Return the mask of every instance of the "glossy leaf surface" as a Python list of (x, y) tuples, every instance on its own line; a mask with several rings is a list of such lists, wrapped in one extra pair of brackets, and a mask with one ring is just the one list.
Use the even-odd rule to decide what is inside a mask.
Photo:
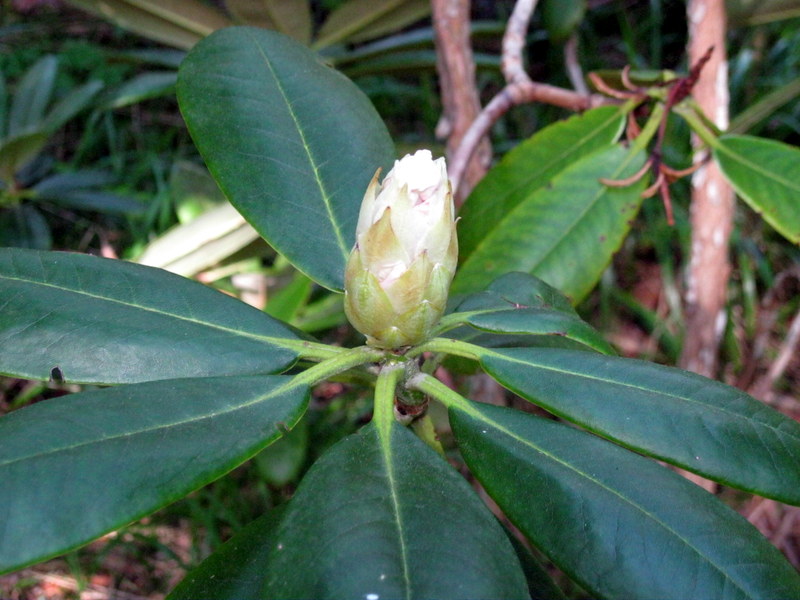
[(394, 157), (393, 145), (386, 128), (364, 94), (353, 83), (320, 61), (309, 49), (278, 33), (252, 28), (230, 28), (215, 33), (192, 49), (180, 69), (178, 84), (178, 96), (181, 110), (194, 140), (216, 180), (228, 198), (264, 238), (312, 279), (333, 290), (343, 290), (344, 265), (355, 241), (355, 228), (360, 204), (369, 182), (378, 167), (388, 167)]
[(751, 136), (728, 135), (720, 137), (714, 149), (714, 157), (728, 180), (740, 196), (773, 227), (786, 238), (796, 244), (800, 243), (800, 149), (783, 143)]
[(386, 433), (373, 423), (330, 449), (305, 476), (273, 538), (276, 542), (266, 562), (267, 575), (263, 598), (526, 598), (526, 584), (518, 560), (500, 525), (457, 472), (407, 429), (395, 424)]
[(80, 254), (39, 252), (6, 248), (0, 250), (0, 373), (32, 379), (48, 379), (52, 368), (58, 365), (67, 382), (92, 383), (127, 383), (181, 377), (267, 373), (283, 370), (295, 360), (296, 353), (278, 345), (281, 339), (297, 340), (297, 336), (288, 326), (237, 300), (200, 284), (158, 269)]
[(522, 271), (536, 275), (577, 302), (593, 287), (627, 233), (641, 203), (641, 194), (646, 183), (645, 178), (627, 187), (607, 187), (600, 182), (601, 178), (620, 179), (630, 176), (642, 166), (645, 156), (641, 153), (632, 154), (622, 146), (610, 146), (575, 162), (553, 178), (551, 184), (534, 190), (502, 217), (471, 254), (467, 255), (453, 282), (452, 293), (467, 293), (481, 290), (499, 275), (511, 271)]
[(444, 323), (465, 323), (479, 330), (491, 333), (510, 335), (542, 335), (562, 337), (603, 353), (616, 354), (613, 349), (596, 330), (579, 318), (567, 299), (556, 290), (541, 280), (525, 273), (509, 273), (495, 280), (487, 290), (470, 296), (460, 303), (455, 312), (445, 318)]
[(0, 418), (0, 520), (3, 524), (3, 534), (0, 538), (0, 573), (57, 555), (156, 510), (226, 473), (280, 436), (282, 429), (293, 427), (306, 408), (308, 387), (283, 387), (291, 378), (279, 376), (166, 380), (87, 392), (41, 402)]
[(800, 504), (800, 425), (737, 389), (686, 371), (647, 362), (567, 350), (526, 348), (494, 350), (486, 353), (480, 361), (490, 375), (516, 393), (560, 416), (632, 448), (730, 485), (793, 504)]
[(460, 210), (459, 237), (461, 263), (466, 262), (473, 253), (479, 250), (488, 235), (499, 226), (508, 213), (576, 161), (615, 142), (621, 133), (624, 122), (624, 114), (616, 107), (607, 106), (588, 111), (582, 115), (558, 122), (546, 127), (505, 155), (499, 164), (492, 169), (474, 189)]
[(594, 598), (702, 598), (707, 599), (800, 598), (800, 577), (775, 547), (741, 516), (702, 489), (664, 467), (588, 433), (518, 411), (487, 405), (470, 405), (465, 408), (450, 408), (451, 422), (460, 450), (471, 470), (516, 526), (560, 567), (587, 588)]

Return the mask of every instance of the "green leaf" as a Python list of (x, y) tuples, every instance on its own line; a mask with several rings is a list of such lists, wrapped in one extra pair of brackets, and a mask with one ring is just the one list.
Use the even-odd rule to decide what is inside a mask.
[(187, 575), (179, 585), (167, 596), (167, 600), (236, 600), (261, 598), (266, 560), (270, 551), (279, 542), (275, 537), (276, 530), (285, 509), (285, 504), (273, 510), (249, 524)]
[(643, 165), (645, 158), (642, 152), (632, 153), (620, 145), (607, 147), (579, 160), (556, 175), (549, 185), (535, 189), (499, 220), (471, 254), (467, 255), (452, 284), (452, 293), (478, 292), (499, 275), (511, 271), (521, 271), (533, 274), (560, 290), (576, 304), (591, 290), (626, 235), (641, 203), (641, 194), (646, 184), (645, 177), (627, 187), (607, 187), (600, 182), (600, 178), (621, 179), (631, 176)]
[(566, 600), (566, 597), (547, 572), (546, 568), (533, 556), (531, 552), (514, 533), (504, 527), (505, 531), (514, 548), (527, 580), (530, 596), (532, 600)]
[(588, 433), (518, 411), (487, 405), (467, 405), (450, 408), (450, 420), (459, 448), (471, 470), (509, 518), (550, 559), (589, 590), (593, 596), (605, 598), (800, 598), (800, 577), (776, 548), (742, 517), (702, 489), (669, 470)]
[(179, 72), (178, 99), (191, 134), (213, 175), (234, 206), (280, 252), (300, 270), (326, 288), (343, 290), (344, 265), (355, 240), (355, 228), (362, 197), (377, 168), (390, 166), (395, 151), (387, 130), (364, 94), (345, 77), (323, 64), (310, 50), (278, 33), (251, 28), (230, 28), (213, 34), (190, 51)]
[(0, 140), (5, 138), (7, 129), (8, 101), (8, 92), (7, 85), (4, 74), (0, 70)]
[(299, 311), (307, 304), (312, 292), (313, 282), (300, 272), (295, 272), (291, 280), (283, 287), (269, 297), (265, 312), (277, 319), (290, 323), (297, 317)]
[[(11, 246), (19, 248), (48, 249), (52, 246), (51, 231), (45, 218), (33, 205), (25, 203), (16, 205), (0, 211), (0, 246)], [(2, 312), (3, 308), (2, 295), (0, 295), (0, 322), (2, 318)], [(2, 348), (0, 348), (0, 356), (2, 356)]]
[(26, 73), (18, 83), (11, 103), (7, 134), (9, 138), (19, 135), (35, 132), (41, 129), (44, 113), (52, 96), (58, 65), (58, 59), (52, 55), (46, 55), (37, 61)]
[(466, 262), (474, 252), (479, 251), (485, 239), (517, 205), (527, 200), (533, 193), (547, 185), (555, 176), (580, 159), (615, 142), (623, 130), (625, 115), (618, 107), (604, 106), (546, 127), (508, 153), (503, 158), (474, 189), (459, 212), (460, 220), (458, 229), (460, 258), (462, 263)]
[(40, 132), (21, 134), (8, 138), (0, 143), (0, 178), (8, 187), (12, 187), (15, 173), (38, 154), (47, 143), (48, 137), (46, 133)]
[(71, 3), (102, 18), (110, 21), (127, 30), (177, 48), (189, 49), (205, 36), (218, 29), (232, 24), (221, 11), (198, 0), (180, 0), (165, 2), (158, 0), (70, 0)]
[(131, 105), (149, 99), (174, 94), (177, 77), (177, 71), (153, 71), (139, 74), (104, 95), (100, 109), (113, 109)]
[(51, 197), (49, 201), (59, 205), (81, 210), (97, 211), (103, 213), (141, 214), (145, 211), (146, 205), (134, 198), (111, 193), (94, 190), (74, 190), (60, 195)]
[(479, 360), (489, 374), (514, 392), (560, 416), (633, 449), (656, 457), (725, 484), (800, 506), (800, 425), (736, 389), (692, 373), (647, 362), (567, 350), (526, 348), (487, 351)]
[(587, 9), (587, 0), (545, 0), (542, 7), (542, 18), (543, 24), (551, 40), (556, 41), (562, 41), (566, 39), (576, 31), (584, 17)]
[(0, 418), (0, 501), (4, 534), (0, 538), (0, 572), (7, 572), (59, 554), (149, 513), (218, 478), (279, 437), (285, 429), (293, 427), (306, 408), (309, 392), (308, 387), (287, 385), (292, 379), (282, 376), (260, 376), (166, 380), (87, 392), (37, 403)]
[(307, 473), (289, 505), (273, 539), (279, 540), (266, 560), (264, 598), (527, 598), (526, 583), (518, 561), (504, 531), (461, 476), (444, 460), (406, 429), (394, 424), (387, 433), (371, 424), (334, 446)]
[(268, 373), (283, 370), (295, 360), (296, 352), (281, 345), (286, 339), (296, 340), (297, 336), (288, 326), (239, 301), (200, 284), (158, 269), (79, 254), (41, 252), (0, 248), (0, 373), (32, 379), (47, 379), (53, 367), (59, 366), (67, 382), (90, 383), (129, 383), (167, 378)]
[(725, 176), (742, 199), (782, 235), (794, 243), (800, 243), (800, 149), (783, 143), (751, 136), (725, 135), (720, 138), (714, 148), (714, 157)]
[(36, 193), (36, 197), (50, 199), (58, 196), (64, 193), (82, 189), (103, 187), (108, 186), (116, 182), (117, 178), (111, 171), (93, 169), (60, 173), (45, 178), (36, 183), (31, 189)]
[(48, 112), (42, 123), (41, 127), (43, 130), (51, 133), (57, 130), (77, 114), (89, 105), (92, 100), (103, 87), (102, 81), (92, 80), (85, 84), (76, 88), (70, 92), (62, 99)]
[(468, 324), (476, 329), (495, 334), (514, 335), (556, 336), (565, 338), (606, 354), (616, 354), (613, 348), (596, 330), (579, 318), (567, 299), (554, 289), (541, 280), (525, 273), (509, 273), (495, 280), (486, 291), (469, 296), (461, 303), (453, 314), (447, 316), (442, 322), (443, 330), (449, 329), (453, 324), (460, 323)]
[(429, 16), (432, 11), (431, 3), (426, 0), (406, 0), (392, 11), (379, 17), (349, 37), (348, 42), (359, 43), (398, 33), (412, 24)]
[[(420, 17), (418, 7), (420, 0), (348, 0), (336, 8), (330, 15), (321, 27), (314, 45), (315, 48), (325, 47), (357, 36), (373, 27), (381, 27), (378, 36), (409, 24)], [(370, 39), (373, 35), (366, 35), (363, 39)], [(413, 16), (409, 19), (409, 8)], [(426, 12), (430, 12), (429, 5)], [(389, 29), (385, 27), (389, 22)]]

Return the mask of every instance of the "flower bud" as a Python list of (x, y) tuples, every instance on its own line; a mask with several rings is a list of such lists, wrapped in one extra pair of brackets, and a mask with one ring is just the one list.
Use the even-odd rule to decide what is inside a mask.
[(377, 173), (369, 185), (362, 203), (356, 233), (356, 243), (349, 258), (345, 275), (345, 312), (356, 329), (367, 336), (367, 344), (382, 348), (396, 348), (417, 344), (427, 339), (444, 310), (457, 261), (457, 238), (455, 229), (453, 201), (444, 158), (433, 160), (430, 150), (421, 150), (398, 160), (379, 186)]

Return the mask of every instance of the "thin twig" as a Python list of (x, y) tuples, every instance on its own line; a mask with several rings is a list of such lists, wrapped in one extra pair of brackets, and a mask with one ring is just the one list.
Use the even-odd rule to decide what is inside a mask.
[(587, 97), (590, 91), (585, 79), (578, 57), (578, 37), (577, 33), (573, 33), (566, 42), (564, 48), (564, 59), (566, 72), (571, 84), (576, 92)]
[(793, 318), (786, 336), (782, 344), (777, 357), (771, 364), (766, 374), (756, 382), (752, 388), (752, 392), (754, 396), (769, 402), (774, 393), (773, 388), (776, 381), (782, 377), (792, 358), (796, 357), (796, 350), (800, 341), (800, 309)]
[(449, 173), (453, 189), (457, 190), (463, 178), (466, 167), (478, 144), (487, 134), (495, 122), (513, 106), (534, 101), (550, 104), (577, 111), (581, 111), (613, 101), (601, 95), (586, 95), (570, 90), (532, 81), (524, 70), (522, 52), (530, 19), (537, 2), (533, 0), (518, 0), (509, 20), (503, 40), (501, 68), (507, 84), (483, 109), (466, 132), (450, 161)]
[(524, 68), (522, 53), (530, 20), (538, 0), (517, 0), (508, 22), (502, 43), (502, 54), (501, 69), (508, 84), (531, 81)]

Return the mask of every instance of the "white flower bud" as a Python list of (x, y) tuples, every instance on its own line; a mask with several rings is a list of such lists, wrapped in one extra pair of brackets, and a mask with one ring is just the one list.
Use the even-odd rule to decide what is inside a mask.
[(416, 344), (425, 340), (443, 312), (457, 260), (457, 239), (455, 230), (453, 201), (444, 158), (433, 160), (430, 150), (421, 150), (398, 161), (379, 186), (377, 172), (368, 188), (360, 210), (355, 246), (348, 261), (345, 283), (345, 311), (352, 324), (367, 336), (369, 344), (380, 347), (395, 348)]

